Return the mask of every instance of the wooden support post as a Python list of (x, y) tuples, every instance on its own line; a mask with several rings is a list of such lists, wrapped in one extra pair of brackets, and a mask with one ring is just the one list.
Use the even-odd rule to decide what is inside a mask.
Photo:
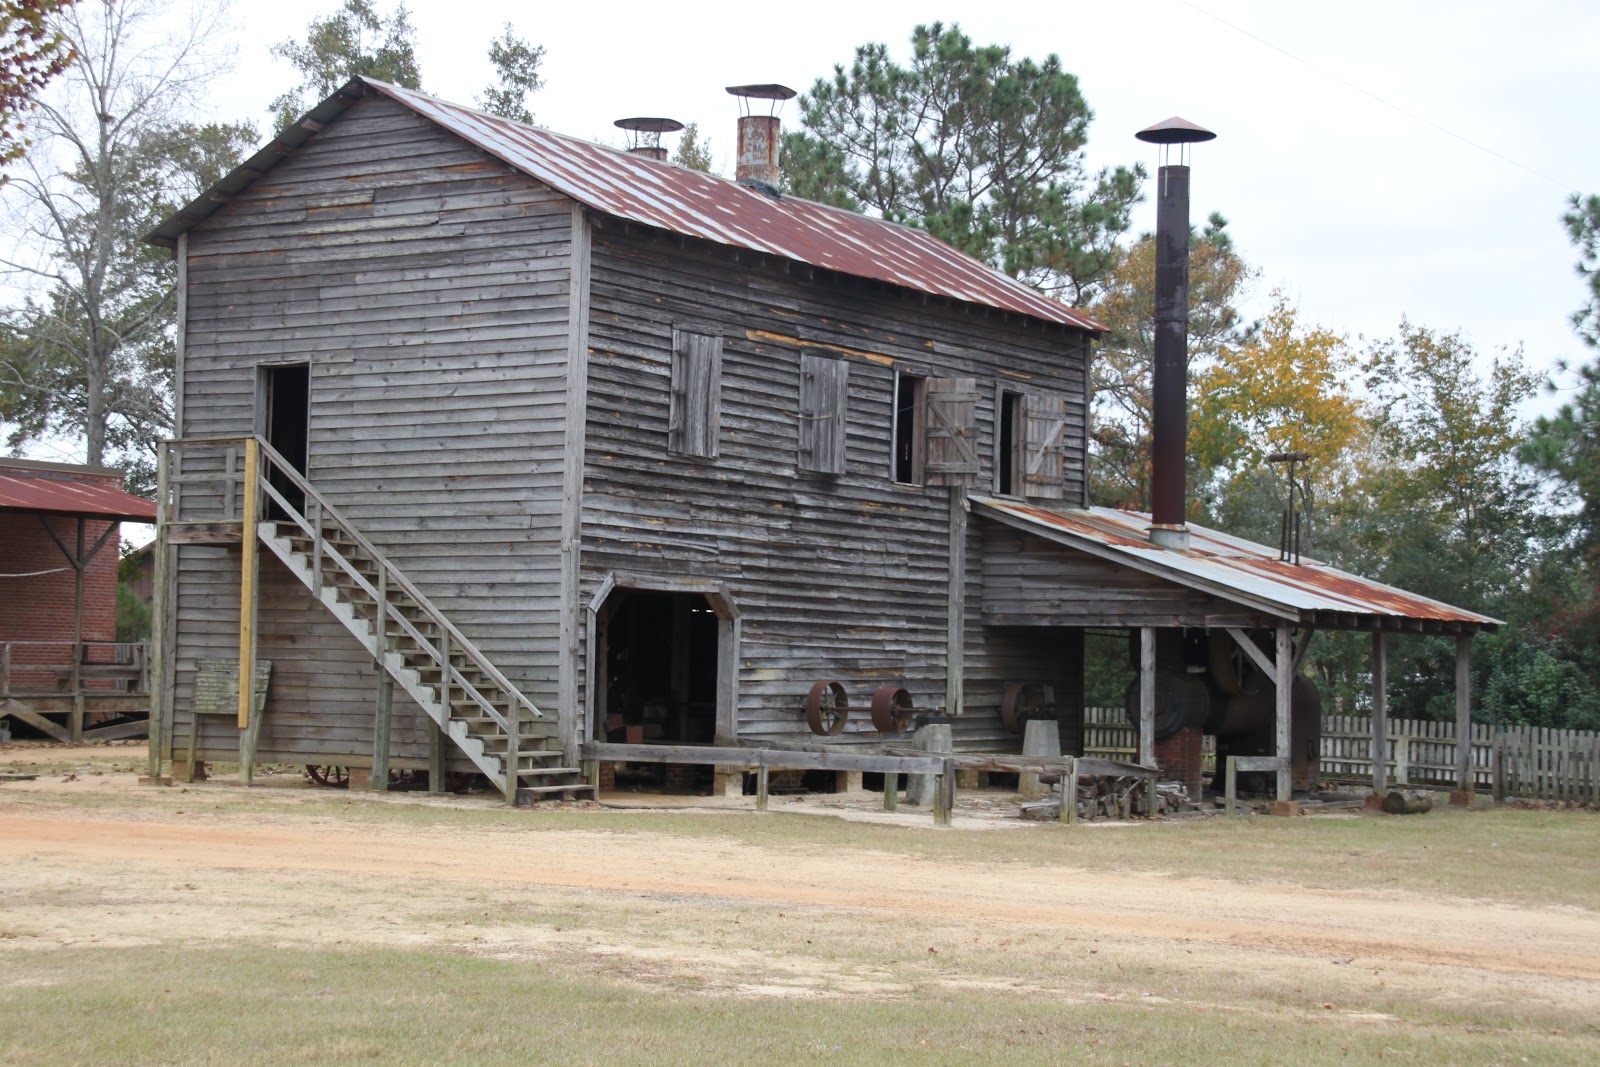
[(237, 727), (242, 730), (250, 725), (256, 643), (255, 634), (256, 612), (256, 549), (258, 444), (254, 437), (245, 440), (245, 460), (242, 529), (242, 556), (240, 596), (239, 677)]
[(1154, 729), (1156, 662), (1156, 639), (1155, 628), (1144, 626), (1141, 630), (1140, 661), (1140, 717), (1138, 763), (1142, 766), (1153, 766), (1155, 762), (1154, 753)]
[(1077, 797), (1078, 776), (1076, 758), (1067, 756), (1067, 765), (1059, 784), (1060, 794), (1059, 821), (1075, 825), (1078, 820)]
[(428, 739), (429, 773), (428, 790), (430, 794), (440, 795), (446, 793), (446, 741), (440, 728), (429, 718)]
[[(1496, 803), (1502, 803), (1506, 796), (1506, 774), (1505, 767), (1506, 749), (1504, 728), (1495, 728), (1492, 755), (1492, 795)], [(1592, 767), (1592, 763), (1586, 766), (1586, 770)]]
[(1371, 671), (1372, 679), (1371, 714), (1371, 737), (1372, 783), (1374, 792), (1380, 794), (1387, 790), (1387, 656), (1386, 635), (1379, 630), (1372, 634)]
[(883, 777), (884, 785), (884, 795), (883, 810), (887, 812), (894, 812), (898, 809), (899, 774), (895, 772), (886, 772)]
[(259, 599), (259, 559), (257, 549), (257, 530), (260, 494), (258, 485), (259, 447), (256, 439), (252, 437), (245, 440), (245, 465), (242, 498), (242, 543), (240, 618), (239, 696), (237, 724), (241, 731), (240, 746), (240, 782), (246, 786), (252, 785), (254, 759), (261, 726), (253, 712), (256, 665), (258, 644), (257, 623)]
[[(386, 791), (388, 787), (393, 705), (393, 680), (388, 671), (386, 658), (388, 650), (387, 625), (387, 569), (380, 566), (377, 578), (377, 599), (374, 616), (376, 659), (378, 686), (374, 725), (373, 758), (370, 788), (379, 791)], [(320, 535), (320, 513), (316, 532)]]
[(600, 785), (600, 760), (587, 759), (582, 761), (581, 767), (583, 779), (592, 787), (594, 799), (598, 800)]
[(1470, 691), (1470, 635), (1460, 635), (1456, 641), (1456, 757), (1458, 785), (1464, 803), (1469, 803), (1475, 787), (1472, 761)]
[(375, 713), (372, 770), (369, 786), (374, 791), (384, 792), (388, 790), (392, 721), (393, 695), (393, 681), (385, 669), (380, 667)]
[(519, 766), (520, 758), (520, 733), (522, 717), (522, 709), (519, 702), (513, 697), (508, 700), (506, 715), (509, 725), (505, 762), (506, 790), (506, 801), (514, 808), (517, 804), (517, 797), (520, 780)]
[(79, 516), (76, 520), (76, 553), (71, 559), (74, 570), (75, 595), (74, 618), (74, 639), (71, 678), (70, 682), (73, 695), (73, 706), (69, 720), (69, 732), (72, 743), (81, 743), (83, 733), (84, 705), (82, 669), (85, 652), (83, 626), (85, 583), (85, 520)]
[(1227, 761), (1225, 781), (1225, 814), (1230, 816), (1235, 815), (1237, 790), (1237, 765), (1234, 757), (1229, 757)]
[(757, 769), (757, 791), (756, 808), (758, 812), (768, 812), (769, 796), (769, 767), (763, 762)]
[(1294, 672), (1293, 647), (1290, 628), (1281, 624), (1277, 629), (1276, 654), (1276, 736), (1275, 755), (1284, 762), (1277, 772), (1277, 800), (1284, 801), (1292, 800), (1292, 776), (1290, 760), (1291, 736), (1292, 687)]
[(968, 512), (967, 487), (959, 485), (949, 486), (949, 534), (948, 561), (945, 712), (951, 715), (961, 715), (964, 699), (965, 574)]
[[(311, 568), (313, 576), (313, 596), (319, 596), (322, 588), (322, 563), (324, 552), (324, 538), (322, 505), (320, 500), (313, 499), (310, 506), (312, 530)], [(384, 571), (380, 565), (379, 579), (380, 583), (380, 621), (382, 618), (381, 613), (384, 607), (381, 594)], [(377, 633), (380, 643), (385, 639), (381, 627)]]
[(936, 776), (934, 784), (933, 811), (935, 825), (948, 826), (951, 822), (955, 793), (955, 770), (953, 758), (942, 760), (942, 771)]

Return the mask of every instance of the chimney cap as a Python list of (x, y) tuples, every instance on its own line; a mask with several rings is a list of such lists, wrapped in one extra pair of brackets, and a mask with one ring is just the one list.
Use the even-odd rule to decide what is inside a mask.
[(726, 91), (731, 95), (742, 97), (784, 101), (791, 99), (797, 95), (796, 91), (784, 85), (772, 83), (731, 86), (726, 87)]
[(683, 123), (673, 119), (661, 117), (633, 117), (615, 120), (614, 125), (619, 128), (633, 132), (660, 133), (666, 133), (677, 132), (685, 128)]
[(1175, 116), (1150, 126), (1135, 134), (1136, 138), (1146, 142), (1166, 145), (1202, 142), (1215, 139), (1215, 133), (1179, 117)]

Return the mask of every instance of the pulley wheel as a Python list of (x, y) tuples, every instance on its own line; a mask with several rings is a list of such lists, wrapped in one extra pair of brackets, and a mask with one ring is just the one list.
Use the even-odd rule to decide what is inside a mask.
[(849, 713), (848, 697), (843, 686), (836, 682), (822, 681), (812, 686), (806, 699), (805, 706), (806, 721), (813, 733), (822, 736), (835, 736), (844, 729)]
[(871, 706), (871, 716), (874, 727), (879, 733), (892, 733), (903, 732), (911, 725), (913, 704), (907, 689), (884, 685), (875, 691)]

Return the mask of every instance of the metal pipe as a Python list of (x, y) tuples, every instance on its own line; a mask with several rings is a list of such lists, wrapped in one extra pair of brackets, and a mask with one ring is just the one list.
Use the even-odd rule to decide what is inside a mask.
[(1155, 527), (1183, 527), (1186, 490), (1188, 273), (1189, 239), (1189, 167), (1169, 164), (1159, 169), (1156, 244), (1154, 361), (1152, 383), (1152, 510)]

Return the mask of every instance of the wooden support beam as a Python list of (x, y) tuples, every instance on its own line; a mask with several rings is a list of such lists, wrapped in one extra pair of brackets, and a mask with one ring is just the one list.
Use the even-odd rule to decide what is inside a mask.
[(779, 769), (850, 771), (908, 774), (939, 774), (945, 760), (935, 755), (907, 756), (841, 751), (800, 750), (771, 748), (590, 742), (581, 746), (581, 758), (617, 762), (646, 762), (737, 767), (754, 769), (764, 765)]
[(1140, 667), (1140, 718), (1138, 762), (1145, 767), (1154, 766), (1154, 728), (1156, 661), (1156, 649), (1155, 628), (1141, 627)]
[(967, 487), (953, 484), (949, 489), (949, 530), (948, 557), (945, 712), (951, 715), (961, 715), (964, 699), (964, 657), (966, 577), (966, 551), (968, 524)]
[(1272, 660), (1258, 647), (1245, 630), (1234, 627), (1225, 627), (1226, 631), (1234, 641), (1263, 673), (1269, 677), (1276, 677), (1276, 669)]
[(1277, 627), (1276, 656), (1276, 756), (1284, 761), (1277, 771), (1277, 800), (1284, 801), (1292, 800), (1292, 778), (1289, 761), (1290, 755), (1292, 696), (1292, 683), (1294, 675), (1294, 664), (1291, 632), (1287, 624)]
[(37, 729), (58, 741), (65, 743), (71, 739), (67, 730), (33, 711), (28, 706), (11, 699), (0, 701), (0, 716), (9, 715)]
[(1470, 796), (1474, 789), (1471, 746), (1470, 669), (1470, 634), (1456, 637), (1456, 756), (1458, 788), (1465, 795)]
[(165, 445), (156, 445), (155, 450), (155, 539), (154, 572), (150, 578), (150, 727), (149, 774), (150, 784), (159, 786), (162, 781), (162, 746), (166, 741), (166, 553), (166, 484), (171, 458)]
[(1373, 770), (1373, 791), (1379, 794), (1387, 790), (1387, 649), (1386, 634), (1380, 631), (1372, 633), (1371, 672), (1372, 677), (1370, 754)]
[(430, 717), (428, 731), (428, 771), (429, 775), (428, 790), (430, 794), (441, 795), (446, 792), (446, 740), (437, 724)]
[(769, 796), (769, 769), (765, 764), (757, 768), (757, 798), (756, 807), (758, 812), (768, 812)]
[(1308, 624), (1302, 628), (1300, 640), (1295, 648), (1293, 660), (1293, 670), (1297, 675), (1300, 671), (1311, 641), (1316, 632), (1316, 626)]
[(240, 592), (239, 681), (237, 712), (237, 726), (243, 730), (250, 725), (256, 648), (257, 568), (256, 538), (258, 492), (257, 485), (259, 450), (255, 437), (246, 438), (242, 527), (242, 558)]
[(899, 780), (899, 773), (892, 772), (884, 772), (884, 793), (883, 810), (887, 812), (895, 812), (898, 807), (898, 796), (900, 787)]

